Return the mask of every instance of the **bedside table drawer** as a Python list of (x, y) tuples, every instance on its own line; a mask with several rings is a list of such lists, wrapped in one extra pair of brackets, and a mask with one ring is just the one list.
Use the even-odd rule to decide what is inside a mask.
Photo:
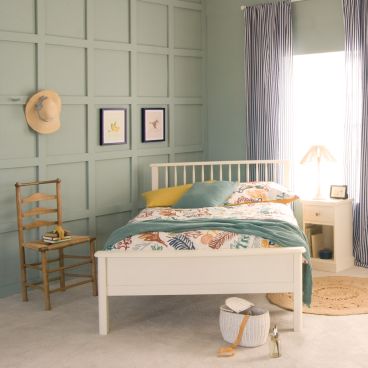
[(332, 223), (334, 220), (334, 212), (333, 208), (325, 206), (309, 205), (305, 207), (303, 212), (304, 220), (305, 222), (309, 221), (326, 222)]

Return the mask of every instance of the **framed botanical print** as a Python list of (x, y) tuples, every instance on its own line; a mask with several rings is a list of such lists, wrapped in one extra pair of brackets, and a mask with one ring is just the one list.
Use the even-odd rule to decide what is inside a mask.
[(123, 108), (100, 108), (100, 145), (104, 145), (127, 144), (127, 109)]
[(156, 142), (165, 141), (165, 108), (142, 108), (142, 142)]

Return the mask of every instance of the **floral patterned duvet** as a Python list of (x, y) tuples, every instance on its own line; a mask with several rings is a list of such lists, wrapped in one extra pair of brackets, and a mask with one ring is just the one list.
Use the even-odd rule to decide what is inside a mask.
[[(131, 236), (121, 240), (114, 244), (111, 249), (126, 251), (159, 251), (182, 250), (209, 249), (220, 249), (250, 248), (273, 247), (278, 246), (265, 239), (253, 235), (241, 234), (218, 230), (196, 230), (178, 233), (166, 232), (148, 232)], [(166, 219), (175, 220), (192, 220), (198, 218), (204, 219), (227, 218), (265, 220), (269, 219), (285, 221), (297, 226), (296, 220), (290, 207), (284, 204), (267, 202), (262, 204), (262, 202), (228, 207), (211, 207), (192, 209), (175, 209), (167, 207), (151, 208), (147, 208), (143, 210), (133, 219), (129, 222), (133, 223), (152, 220)]]

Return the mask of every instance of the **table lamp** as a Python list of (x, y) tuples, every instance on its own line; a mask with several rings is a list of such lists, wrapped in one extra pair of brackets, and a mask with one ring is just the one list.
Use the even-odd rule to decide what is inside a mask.
[(321, 199), (320, 181), (321, 177), (320, 166), (321, 161), (331, 162), (335, 162), (336, 160), (335, 159), (325, 146), (321, 145), (314, 145), (310, 147), (310, 148), (304, 156), (300, 162), (302, 164), (315, 162), (317, 165), (317, 190), (316, 194), (315, 199)]

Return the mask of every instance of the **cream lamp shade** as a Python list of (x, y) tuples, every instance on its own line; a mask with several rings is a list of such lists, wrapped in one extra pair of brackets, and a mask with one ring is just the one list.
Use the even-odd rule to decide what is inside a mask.
[(302, 159), (300, 163), (303, 164), (311, 162), (316, 162), (325, 161), (334, 162), (336, 161), (332, 154), (329, 152), (327, 148), (321, 145), (313, 145), (307, 152)]
[(315, 199), (321, 199), (321, 195), (320, 184), (321, 174), (320, 165), (321, 161), (330, 162), (334, 162), (336, 161), (332, 154), (331, 154), (325, 146), (321, 145), (314, 145), (310, 147), (310, 148), (306, 153), (300, 162), (301, 164), (312, 163), (316, 163), (317, 165), (317, 190), (316, 194)]

